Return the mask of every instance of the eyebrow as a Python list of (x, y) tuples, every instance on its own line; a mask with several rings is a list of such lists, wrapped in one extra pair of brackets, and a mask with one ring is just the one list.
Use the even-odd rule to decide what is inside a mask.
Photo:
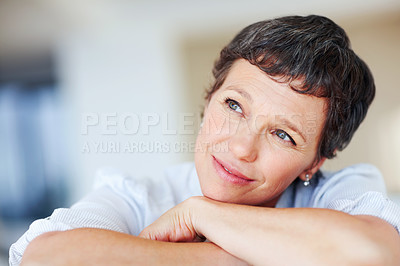
[(301, 131), (300, 131), (296, 125), (289, 120), (283, 117), (278, 115), (278, 120), (292, 130), (300, 135), (300, 137), (305, 141), (303, 142), (307, 142), (306, 138), (305, 137)]
[(250, 94), (247, 92), (245, 90), (234, 87), (228, 87), (227, 90), (231, 90), (235, 91), (245, 98), (251, 103), (253, 103), (253, 100)]
[[(284, 124), (289, 128), (300, 135), (304, 142), (308, 142), (307, 141), (304, 135), (299, 129), (296, 125), (289, 120), (285, 118), (281, 115), (277, 115), (278, 118), (279, 116), (279, 121)], [(240, 94), (245, 98), (251, 103), (253, 103), (253, 100), (250, 94), (246, 91), (242, 89), (234, 87), (227, 87), (227, 90), (232, 90)]]

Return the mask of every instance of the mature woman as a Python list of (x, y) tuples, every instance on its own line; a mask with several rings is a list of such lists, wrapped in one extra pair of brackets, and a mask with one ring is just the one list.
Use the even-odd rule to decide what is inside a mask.
[(384, 184), (378, 171), (371, 165), (356, 165), (334, 173), (321, 172), (319, 169), (325, 160), (333, 157), (348, 144), (366, 114), (375, 92), (373, 78), (366, 64), (351, 50), (348, 38), (343, 30), (329, 19), (318, 16), (293, 16), (259, 22), (246, 27), (223, 50), (213, 70), (215, 82), (207, 95), (203, 124), (198, 136), (195, 162), (173, 167), (166, 171), (165, 177), (158, 183), (127, 178), (117, 173), (103, 173), (99, 178), (96, 190), (69, 209), (58, 209), (48, 218), (35, 221), (30, 228), (10, 249), (10, 263), (31, 262), (43, 264), (104, 264), (109, 265), (133, 263), (160, 264), (195, 264), (318, 265), (400, 265), (400, 208), (386, 198)]

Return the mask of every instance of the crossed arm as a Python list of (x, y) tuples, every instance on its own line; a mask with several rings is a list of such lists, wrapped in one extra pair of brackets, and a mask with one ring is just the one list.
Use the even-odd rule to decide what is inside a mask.
[[(34, 239), (25, 252), (22, 263), (30, 266), (30, 263), (58, 265), (82, 264), (109, 265), (140, 263), (153, 265), (162, 264), (238, 265), (242, 264), (265, 265), (398, 265), (400, 261), (400, 238), (396, 230), (390, 225), (378, 218), (370, 216), (353, 216), (333, 210), (301, 208), (279, 209), (247, 206), (217, 202), (203, 197), (192, 197), (167, 212), (151, 225), (143, 230), (138, 237), (106, 230), (82, 228), (68, 231), (47, 233)], [(198, 242), (206, 237), (211, 242)]]

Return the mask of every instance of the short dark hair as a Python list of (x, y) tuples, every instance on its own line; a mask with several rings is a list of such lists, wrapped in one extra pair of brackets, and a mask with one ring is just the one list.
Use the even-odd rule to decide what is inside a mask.
[[(327, 98), (328, 106), (324, 126), (320, 137), (316, 160), (320, 161), (321, 157), (332, 158), (336, 155), (336, 150), (342, 150), (347, 146), (355, 132), (365, 117), (369, 106), (375, 96), (375, 86), (373, 77), (367, 65), (354, 52), (351, 48), (349, 39), (344, 30), (328, 18), (314, 15), (308, 16), (289, 16), (258, 22), (246, 27), (221, 51), (219, 59), (214, 63), (213, 74), (215, 79), (214, 83), (207, 92), (206, 100), (210, 100), (214, 92), (218, 90), (223, 83), (233, 63), (238, 59), (244, 59), (254, 65), (279, 82), (287, 82), (295, 92)], [(300, 85), (293, 86), (292, 81), (301, 81)]]

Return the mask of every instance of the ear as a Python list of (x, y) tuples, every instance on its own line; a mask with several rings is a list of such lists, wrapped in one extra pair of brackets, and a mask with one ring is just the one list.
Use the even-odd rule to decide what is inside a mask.
[(309, 180), (311, 180), (312, 176), (318, 171), (325, 161), (326, 159), (326, 157), (322, 157), (317, 164), (314, 165), (311, 169), (307, 169), (302, 173), (301, 173), (299, 177), (304, 181), (306, 181), (306, 174), (310, 175), (309, 176)]

